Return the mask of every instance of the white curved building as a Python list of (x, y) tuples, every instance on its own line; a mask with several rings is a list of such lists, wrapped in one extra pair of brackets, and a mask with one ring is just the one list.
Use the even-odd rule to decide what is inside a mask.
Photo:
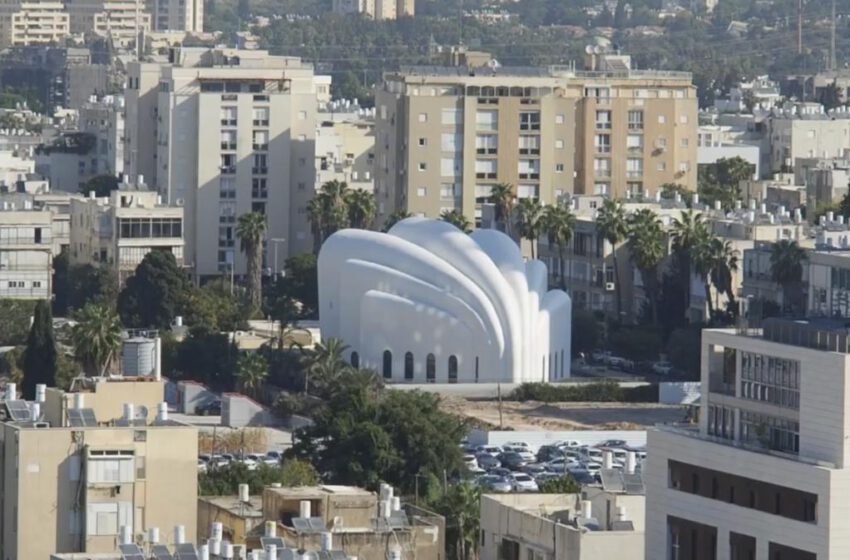
[(524, 262), (517, 245), (506, 234), (493, 230), (477, 230), (469, 236), (446, 222), (421, 218), (408, 218), (396, 224), (388, 233), (350, 229), (337, 232), (324, 242), (318, 260), (320, 323), (322, 339), (339, 338), (351, 347), (350, 359), (353, 364), (374, 369), (389, 382), (435, 383), (512, 383), (565, 379), (570, 373), (571, 300), (563, 290), (547, 291), (547, 270), (539, 260)]

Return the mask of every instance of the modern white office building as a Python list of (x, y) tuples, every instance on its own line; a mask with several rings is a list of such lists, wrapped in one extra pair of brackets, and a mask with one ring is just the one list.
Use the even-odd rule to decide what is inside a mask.
[(560, 380), (570, 376), (571, 300), (564, 291), (547, 289), (547, 267), (539, 260), (524, 261), (515, 242), (502, 232), (481, 228), (470, 236), (444, 221), (410, 217), (394, 225), (388, 233), (349, 229), (332, 234), (323, 244), (318, 261), (320, 314), (322, 339), (339, 338), (351, 347), (349, 359), (354, 366), (373, 368), (388, 382), (427, 383), (513, 383)]
[(155, 186), (168, 203), (184, 207), (186, 263), (197, 277), (214, 276), (231, 271), (243, 275), (247, 263), (234, 233), (239, 216), (253, 211), (267, 215), (266, 254), (278, 252), (281, 264), (286, 257), (312, 249), (312, 237), (305, 207), (314, 196), (317, 95), (312, 66), (297, 58), (270, 56), (266, 51), (198, 48), (172, 49), (169, 64), (131, 62), (127, 68), (125, 170), (133, 180)]
[(762, 329), (704, 330), (702, 336), (702, 393), (698, 427), (664, 427), (648, 433), (648, 456), (643, 475), (646, 486), (646, 558), (657, 560), (839, 560), (850, 556), (850, 386), (850, 334), (844, 321), (821, 319), (805, 321), (767, 319)]

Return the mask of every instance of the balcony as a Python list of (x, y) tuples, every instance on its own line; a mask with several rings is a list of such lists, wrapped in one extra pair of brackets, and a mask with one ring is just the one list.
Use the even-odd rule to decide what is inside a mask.
[(221, 126), (237, 126), (237, 119), (221, 119)]
[(263, 143), (261, 144), (253, 144), (253, 147), (252, 145), (254, 151), (267, 151), (268, 149), (268, 145), (267, 143)]
[[(254, 119), (253, 122), (253, 126), (258, 127), (266, 127), (270, 124), (268, 119)], [(235, 122), (234, 120), (234, 124), (235, 126)]]
[(221, 142), (220, 144), (221, 150), (231, 151), (235, 151), (237, 149), (237, 145), (236, 142)]
[(519, 173), (519, 178), (522, 179), (539, 179), (539, 172), (533, 172), (529, 173)]
[(260, 167), (253, 167), (252, 169), (252, 173), (256, 175), (262, 175), (267, 174), (268, 170), (268, 168), (264, 166)]
[(236, 167), (237, 166), (233, 165), (226, 166), (221, 166), (220, 169), (220, 173), (224, 175), (228, 175), (237, 173), (236, 172)]

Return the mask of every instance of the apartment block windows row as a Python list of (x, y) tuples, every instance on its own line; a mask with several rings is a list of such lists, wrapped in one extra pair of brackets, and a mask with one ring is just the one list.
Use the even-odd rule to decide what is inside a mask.
[(252, 111), (253, 119), (253, 126), (258, 127), (264, 127), (269, 126), (269, 107), (254, 107)]
[(463, 143), (463, 137), (461, 134), (449, 133), (445, 133), (441, 135), (441, 150), (444, 152), (450, 152), (454, 153), (459, 151), (462, 147)]
[(252, 146), (254, 151), (267, 151), (269, 142), (269, 135), (268, 131), (264, 130), (254, 130), (253, 133), (253, 137)]
[(601, 154), (607, 154), (611, 152), (611, 134), (596, 134), (594, 140), (595, 152)]
[(540, 161), (536, 159), (520, 159), (518, 163), (518, 173), (520, 179), (539, 179), (540, 171)]
[(496, 155), (498, 146), (498, 136), (494, 135), (476, 135), (476, 152), (480, 155)]
[(612, 112), (609, 110), (597, 110), (596, 113), (596, 130), (610, 130), (612, 127)]
[(520, 136), (519, 141), (519, 153), (522, 155), (540, 155), (540, 136)]
[(497, 176), (497, 160), (491, 159), (477, 159), (475, 164), (476, 178), (479, 179), (495, 179)]
[(643, 175), (643, 158), (628, 158), (626, 162), (626, 166), (627, 178), (641, 178)]
[(607, 158), (596, 158), (594, 161), (594, 173), (596, 177), (602, 177), (606, 178), (611, 176), (611, 160)]
[(628, 130), (644, 130), (644, 115), (643, 111), (637, 110), (630, 110), (627, 115), (628, 121)]
[(441, 116), (441, 121), (443, 125), (458, 125), (463, 123), (463, 109), (457, 109), (451, 108), (449, 109), (443, 109)]
[(482, 131), (492, 131), (494, 132), (498, 130), (498, 111), (494, 110), (488, 110), (484, 111), (477, 111), (476, 116), (476, 129)]
[(740, 440), (745, 443), (794, 454), (799, 453), (799, 423), (785, 419), (743, 410), (740, 415)]
[[(460, 177), (463, 173), (463, 158), (441, 158), (441, 177)], [(476, 160), (476, 170), (479, 168)], [(495, 161), (493, 161), (493, 162), (495, 166)]]
[(238, 111), (237, 107), (231, 106), (225, 106), (221, 108), (220, 114), (221, 124), (223, 126), (237, 126)]
[(221, 130), (220, 137), (220, 147), (222, 150), (233, 151), (237, 150), (237, 131), (232, 129)]
[(742, 398), (767, 402), (787, 408), (799, 409), (800, 399), (800, 361), (777, 358), (749, 352), (741, 352), (741, 394)]
[(520, 113), (520, 131), (536, 131), (540, 130), (540, 111), (528, 111)]
[(221, 176), (219, 180), (220, 191), (219, 192), (219, 199), (236, 199), (236, 187), (235, 178), (231, 177)]

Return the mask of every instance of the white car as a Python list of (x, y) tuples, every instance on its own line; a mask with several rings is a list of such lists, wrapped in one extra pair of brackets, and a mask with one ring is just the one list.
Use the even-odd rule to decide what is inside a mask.
[(257, 469), (260, 463), (264, 462), (264, 457), (256, 454), (248, 454), (240, 461), (246, 465), (249, 471), (253, 471)]
[(652, 364), (652, 370), (654, 374), (666, 376), (670, 374), (673, 370), (673, 366), (670, 362), (666, 361), (660, 361)]
[(197, 463), (198, 471), (202, 473), (207, 471), (207, 462), (199, 458)]
[(593, 475), (598, 474), (602, 468), (602, 464), (594, 461), (590, 461), (583, 464), (583, 468), (589, 473)]
[(521, 456), (524, 461), (528, 462), (536, 462), (536, 455), (530, 451), (529, 447), (517, 446), (513, 446), (509, 444), (502, 446), (503, 452), (510, 453), (515, 453)]
[(597, 448), (591, 447), (584, 447), (580, 449), (582, 457), (589, 460), (600, 461), (603, 459), (603, 454), (602, 450)]
[(583, 445), (581, 443), (575, 440), (566, 440), (555, 443), (555, 445), (561, 449), (574, 449), (579, 448)]
[(477, 459), (474, 455), (464, 455), (463, 459), (466, 467), (467, 471), (471, 473), (482, 473), (486, 471), (479, 466)]
[(551, 472), (559, 473), (563, 473), (573, 468), (579, 467), (580, 463), (574, 459), (566, 458), (568, 459), (558, 459), (551, 461), (546, 464), (547, 469)]
[(521, 492), (537, 492), (539, 489), (535, 480), (529, 475), (525, 473), (512, 473), (510, 479), (514, 491)]
[(497, 446), (487, 445), (482, 445), (477, 448), (477, 453), (486, 453), (494, 457), (496, 457), (502, 453), (503, 449)]

